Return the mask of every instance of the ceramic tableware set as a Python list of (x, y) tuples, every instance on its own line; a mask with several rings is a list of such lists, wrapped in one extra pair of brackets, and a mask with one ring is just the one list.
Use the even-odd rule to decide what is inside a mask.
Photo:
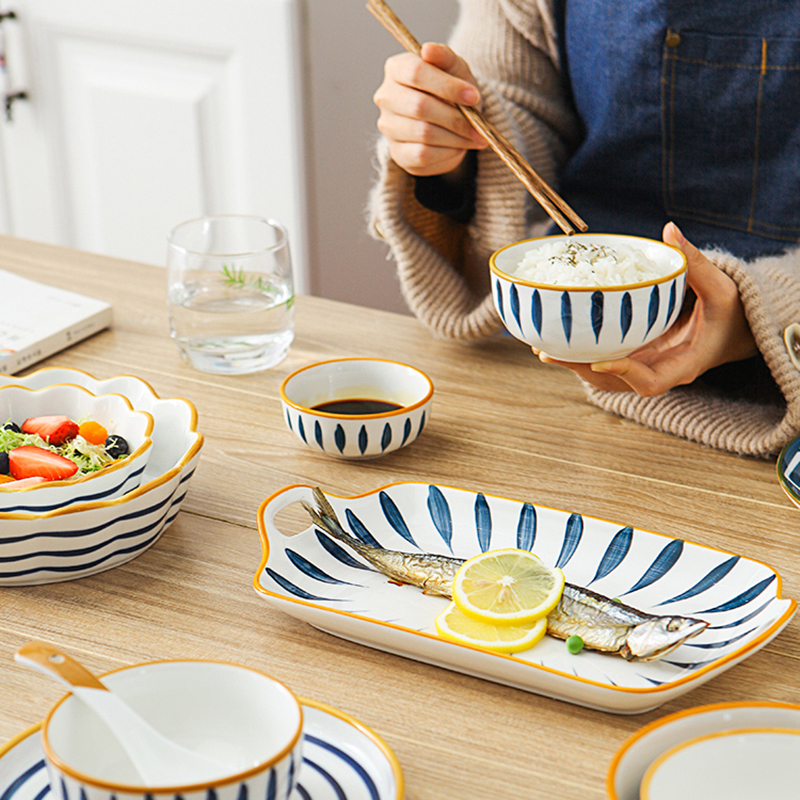
[[(377, 735), (347, 714), (317, 701), (295, 697), (289, 688), (261, 672), (228, 663), (182, 660), (136, 664), (99, 677), (83, 677), (53, 708), (45, 720), (0, 747), (0, 795), (5, 800), (79, 800), (166, 798), (284, 798), (401, 800), (403, 793), (403, 774), (393, 752)], [(21, 586), (57, 582), (94, 574), (123, 564), (151, 547), (175, 519), (185, 496), (203, 444), (194, 404), (181, 398), (161, 399), (147, 382), (128, 375), (101, 380), (79, 370), (50, 367), (23, 377), (0, 376), (0, 412), (6, 419), (58, 412), (74, 418), (94, 417), (130, 440), (131, 456), (120, 467), (82, 482), (61, 482), (5, 493), (6, 509), (0, 511), (0, 586)], [(205, 772), (192, 761), (182, 774), (152, 774), (155, 759), (140, 738), (130, 745), (132, 713), (160, 737), (158, 748), (163, 751), (167, 741), (197, 757), (212, 758), (214, 769)], [(29, 662), (36, 651), (43, 663), (60, 668), (69, 656), (42, 645), (23, 649)], [(124, 709), (124, 727), (96, 714), (98, 708)], [(94, 711), (83, 701), (94, 698)]]

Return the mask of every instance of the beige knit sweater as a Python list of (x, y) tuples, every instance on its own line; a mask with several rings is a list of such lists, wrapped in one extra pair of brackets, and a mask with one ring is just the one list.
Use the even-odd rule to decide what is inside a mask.
[[(493, 335), (502, 327), (489, 292), (488, 258), (492, 252), (508, 243), (529, 237), (534, 226), (548, 218), (496, 155), (488, 149), (479, 153), (479, 176), (474, 217), (466, 226), (422, 207), (414, 198), (414, 179), (390, 160), (385, 141), (378, 142), (379, 177), (370, 198), (371, 227), (375, 235), (387, 241), (397, 265), (402, 292), (411, 309), (436, 335), (468, 341)], [(677, 388), (660, 397), (643, 398), (633, 393), (602, 392), (586, 385), (588, 400), (608, 411), (691, 440), (744, 455), (772, 457), (800, 431), (800, 358), (792, 359), (783, 335), (788, 326), (800, 322), (800, 253), (799, 249), (785, 256), (765, 258), (746, 264), (721, 251), (705, 253), (736, 282), (757, 344), (785, 402), (779, 404), (737, 401), (695, 386)], [(449, 44), (467, 60), (482, 89), (484, 115), (515, 144), (544, 179), (556, 186), (559, 169), (577, 140), (578, 125), (571, 106), (564, 100), (550, 0), (461, 0), (461, 14)]]

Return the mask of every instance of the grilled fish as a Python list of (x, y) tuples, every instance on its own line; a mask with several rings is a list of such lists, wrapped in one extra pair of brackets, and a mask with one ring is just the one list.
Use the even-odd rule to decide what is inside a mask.
[[(686, 641), (702, 632), (709, 625), (705, 621), (688, 617), (651, 615), (581, 587), (566, 583), (557, 607), (548, 615), (547, 633), (557, 638), (566, 639), (574, 635), (581, 636), (585, 648), (607, 653), (618, 654), (629, 661), (654, 661), (670, 653)], [(344, 530), (329, 502), (319, 488), (313, 490), (316, 506), (301, 501), (313, 522), (332, 537), (350, 547), (377, 571), (400, 583), (418, 586), (425, 593), (439, 596), (452, 600), (452, 586), (455, 574), (465, 560), (441, 555), (407, 553), (369, 545)]]

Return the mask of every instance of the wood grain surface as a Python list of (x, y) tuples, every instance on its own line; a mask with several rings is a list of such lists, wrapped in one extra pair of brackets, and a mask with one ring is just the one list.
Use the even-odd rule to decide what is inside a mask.
[[(161, 397), (186, 397), (196, 405), (205, 446), (180, 515), (156, 544), (130, 563), (89, 578), (35, 587), (0, 588), (0, 740), (4, 741), (42, 718), (61, 693), (56, 683), (13, 662), (14, 649), (35, 638), (52, 642), (97, 672), (157, 658), (219, 658), (259, 668), (286, 682), (297, 693), (340, 708), (376, 731), (396, 753), (406, 777), (406, 797), (416, 800), (599, 799), (605, 797), (605, 777), (611, 757), (629, 735), (660, 716), (691, 706), (734, 700), (800, 701), (800, 630), (796, 619), (765, 649), (692, 692), (647, 714), (622, 716), (593, 711), (370, 649), (328, 635), (270, 608), (251, 587), (261, 552), (254, 517), (263, 498), (290, 483), (313, 483), (342, 496), (365, 492), (392, 481), (422, 480), (526, 500), (714, 546), (766, 562), (782, 573), (784, 597), (800, 595), (800, 567), (797, 556), (800, 514), (778, 486), (773, 462), (741, 458), (660, 434), (587, 405), (582, 387), (570, 373), (538, 362), (525, 346), (507, 337), (473, 345), (437, 340), (413, 318), (304, 296), (296, 304), (297, 337), (286, 360), (274, 369), (250, 376), (228, 377), (200, 374), (182, 361), (168, 333), (165, 270), (0, 236), (0, 268), (109, 301), (114, 307), (114, 326), (43, 363), (80, 368), (100, 378), (132, 373), (149, 382)], [(302, 445), (284, 424), (279, 403), (279, 383), (291, 371), (314, 360), (357, 355), (389, 358), (413, 364), (428, 373), (436, 386), (432, 419), (417, 443), (386, 457), (361, 463), (337, 461)]]

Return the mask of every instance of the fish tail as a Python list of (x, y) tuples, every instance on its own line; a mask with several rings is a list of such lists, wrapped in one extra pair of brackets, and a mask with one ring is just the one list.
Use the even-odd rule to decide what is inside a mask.
[(358, 549), (361, 542), (344, 530), (334, 510), (326, 497), (318, 487), (313, 487), (313, 493), (316, 507), (302, 499), (301, 503), (314, 523), (330, 535)]

